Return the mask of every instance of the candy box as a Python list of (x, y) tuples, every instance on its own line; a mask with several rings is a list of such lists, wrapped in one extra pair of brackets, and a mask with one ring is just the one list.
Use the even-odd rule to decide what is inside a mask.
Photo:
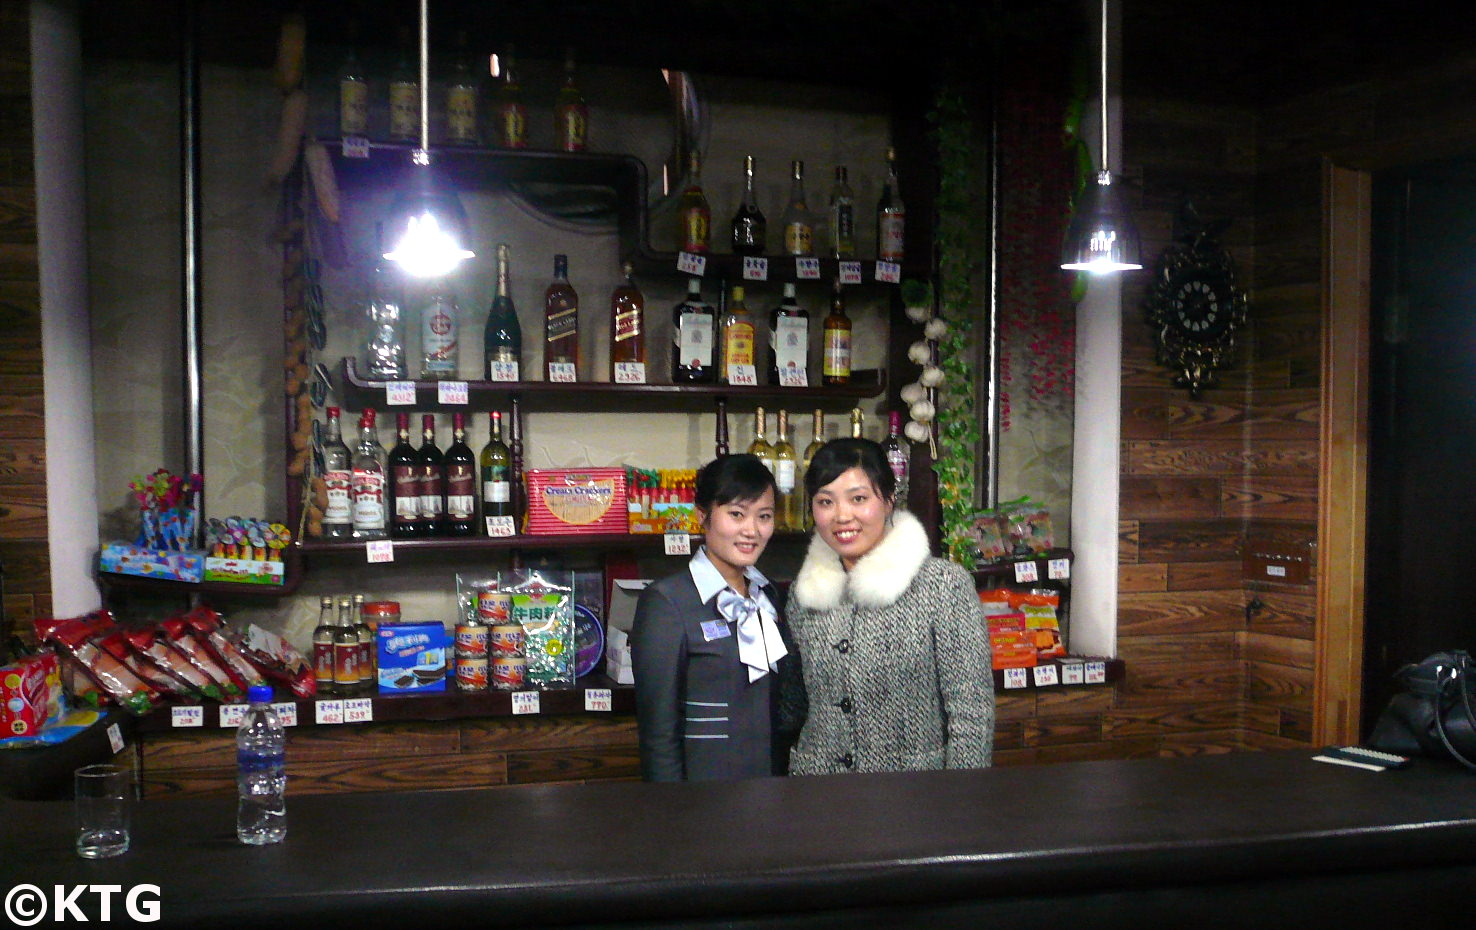
[(131, 544), (114, 542), (104, 545), (99, 556), (99, 569), (106, 572), (197, 583), (202, 580), (204, 561), (203, 553), (198, 551), (181, 551), (148, 548)]
[(451, 642), (446, 630), (439, 621), (381, 624), (377, 633), (379, 693), (386, 694), (440, 692), (446, 690), (446, 658)]
[(205, 559), (203, 576), (205, 580), (252, 584), (275, 585), (283, 585), (285, 581), (285, 563), (279, 560), (261, 560), (226, 558), (210, 556)]
[(626, 470), (618, 468), (559, 469), (531, 469), (526, 472), (528, 498), (526, 532), (531, 535), (606, 534), (626, 533), (628, 529)]
[(61, 689), (58, 659), (54, 653), (48, 652), (38, 655), (22, 657), (17, 662), (0, 668), (0, 738), (32, 736), (38, 734), (48, 720), (61, 714)]

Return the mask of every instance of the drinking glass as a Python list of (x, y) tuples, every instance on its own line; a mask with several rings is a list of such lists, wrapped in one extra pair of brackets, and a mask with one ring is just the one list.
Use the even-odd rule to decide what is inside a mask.
[(91, 859), (111, 857), (127, 852), (130, 844), (129, 820), (132, 784), (130, 769), (115, 765), (99, 764), (78, 768), (75, 773), (75, 809), (77, 829), (76, 849), (79, 856)]

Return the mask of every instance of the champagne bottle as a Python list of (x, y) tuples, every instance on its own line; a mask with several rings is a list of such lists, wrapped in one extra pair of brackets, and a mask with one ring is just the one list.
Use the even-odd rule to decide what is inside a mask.
[(676, 384), (699, 383), (714, 383), (716, 374), (714, 355), (716, 344), (716, 315), (713, 307), (703, 301), (701, 294), (701, 280), (695, 277), (688, 279), (688, 297), (673, 308), (673, 336), (672, 381)]
[(728, 384), (742, 383), (755, 384), (755, 328), (751, 314), (745, 304), (745, 292), (743, 286), (735, 286), (727, 311), (722, 320), (722, 345), (719, 376), (721, 382)]
[(471, 65), (466, 52), (467, 39), (464, 30), (457, 33), (457, 52), (446, 90), (447, 139), (449, 143), (475, 145), (479, 143), (478, 117), (480, 90), (476, 73)]
[[(368, 135), (369, 91), (366, 73), (352, 48), (346, 53), (338, 73), (339, 131), (341, 137), (363, 137)], [(356, 30), (351, 27), (351, 41)]]
[(545, 292), (545, 379), (552, 382), (571, 382), (579, 380), (577, 374), (579, 357), (578, 314), (578, 294), (568, 280), (566, 255), (559, 254), (554, 256), (554, 277)]
[(841, 260), (848, 260), (855, 258), (854, 213), (854, 197), (848, 182), (846, 166), (836, 166), (834, 183), (829, 200), (829, 219), (832, 257)]
[(824, 353), (822, 379), (825, 385), (841, 385), (849, 383), (851, 379), (852, 352), (851, 343), (852, 325), (846, 310), (841, 282), (837, 279), (833, 285), (831, 311), (824, 321), (823, 334)]
[(497, 249), (496, 289), (484, 332), (484, 374), (491, 381), (520, 381), (521, 331), (516, 310), (510, 295), (509, 272), (509, 252), (507, 244), (498, 244)]
[(388, 459), (392, 505), (391, 537), (399, 539), (414, 538), (422, 535), (421, 509), (421, 461), (418, 453), (410, 444), (409, 412), (398, 412), (396, 416), (397, 424), (397, 443), (390, 451)]
[(489, 535), (511, 535), (513, 530), (513, 506), (511, 496), (511, 454), (508, 446), (503, 442), (502, 435), (501, 413), (493, 410), (489, 415), (489, 440), (482, 450), (480, 455), (483, 523)]
[(429, 305), (422, 311), (422, 380), (456, 380), (459, 367), (459, 312), (454, 295), (450, 290), (446, 279), (437, 279), (432, 288)]
[(327, 439), (324, 445), (324, 473), (327, 501), (322, 522), (322, 537), (329, 539), (347, 539), (353, 536), (352, 492), (353, 488), (353, 465), (351, 453), (341, 438), (340, 407), (328, 407)]
[(584, 97), (577, 86), (574, 74), (575, 67), (573, 49), (567, 49), (564, 66), (565, 72), (564, 84), (559, 91), (555, 109), (555, 136), (558, 150), (566, 152), (583, 152), (587, 146), (588, 111)]
[(783, 295), (780, 302), (770, 313), (768, 363), (768, 382), (773, 385), (808, 386), (807, 365), (809, 338), (809, 314), (796, 300), (796, 284), (789, 282), (783, 285)]
[(700, 156), (695, 151), (689, 155), (689, 182), (680, 197), (678, 205), (679, 230), (678, 237), (681, 251), (704, 254), (709, 251), (711, 213), (701, 182)]
[(477, 460), (466, 442), (465, 414), (457, 411), (453, 416), (453, 442), (444, 455), (447, 512), (444, 524), (446, 535), (455, 537), (476, 536), (476, 478)]
[(813, 254), (813, 221), (806, 202), (803, 179), (804, 161), (796, 160), (792, 162), (790, 198), (782, 217), (785, 253), (794, 256), (808, 256)]
[[(826, 442), (823, 410), (817, 408), (813, 411), (812, 440), (804, 450), (799, 474), (796, 479), (798, 488), (804, 488), (807, 475), (815, 455)], [(804, 496), (803, 509), (804, 530), (813, 529), (813, 516), (807, 492)]]
[(778, 493), (776, 504), (776, 529), (787, 531), (800, 531), (803, 527), (803, 489), (798, 484), (797, 466), (795, 449), (789, 438), (789, 424), (787, 411), (782, 409), (778, 413), (778, 430), (774, 444), (775, 476)]
[(883, 442), (883, 449), (895, 480), (895, 496), (898, 506), (906, 507), (908, 500), (910, 488), (909, 474), (911, 445), (901, 434), (901, 415), (899, 411), (890, 411), (889, 416), (889, 430), (887, 439)]
[(766, 246), (766, 221), (764, 215), (759, 207), (754, 187), (754, 157), (748, 154), (745, 158), (744, 173), (744, 193), (742, 202), (732, 221), (732, 249), (735, 254), (747, 256), (763, 256)]
[(620, 366), (640, 366), (625, 368), (627, 383), (645, 383), (646, 346), (643, 322), (644, 300), (642, 293), (633, 281), (633, 264), (626, 261), (623, 266), (624, 281), (613, 290), (611, 297), (610, 332), (611, 336), (611, 365), (610, 380), (615, 383), (623, 380), (616, 375)]
[(414, 65), (409, 51), (411, 44), (408, 31), (401, 30), (400, 37), (401, 56), (392, 70), (389, 86), (389, 138), (396, 141), (417, 141), (420, 134), (420, 90), (418, 72)]
[(422, 535), (429, 537), (439, 535), (443, 532), (443, 523), (445, 515), (444, 474), (444, 456), (435, 443), (435, 418), (433, 414), (423, 414), (422, 419), (422, 444), (419, 450), (421, 495), (421, 517)]
[(852, 438), (863, 438), (864, 431), (863, 426), (864, 415), (862, 411), (859, 407), (854, 407), (850, 413), (850, 426)]
[(499, 59), (502, 80), (498, 90), (497, 126), (494, 137), (497, 144), (503, 148), (522, 149), (527, 148), (527, 111), (522, 99), (521, 90), (516, 74), (513, 50), (509, 48), (507, 54)]
[(905, 238), (905, 211), (898, 188), (895, 148), (889, 147), (887, 151), (887, 178), (883, 186), (877, 209), (877, 255), (879, 260), (894, 262), (903, 262)]
[(373, 408), (365, 408), (359, 421), (360, 435), (352, 466), (352, 492), (353, 538), (363, 540), (384, 539), (387, 534), (386, 505), (386, 453), (376, 437), (376, 415)]
[(748, 453), (759, 458), (772, 474), (777, 470), (775, 447), (766, 440), (766, 415), (764, 407), (757, 407), (755, 415), (755, 438), (747, 449)]

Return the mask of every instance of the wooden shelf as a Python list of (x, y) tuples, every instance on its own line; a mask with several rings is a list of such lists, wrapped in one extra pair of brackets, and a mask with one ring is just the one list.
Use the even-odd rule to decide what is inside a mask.
[[(745, 280), (743, 276), (744, 256), (731, 253), (714, 252), (705, 254), (706, 263), (703, 278), (721, 280), (733, 285), (754, 285), (790, 283), (822, 287), (828, 291), (832, 283), (840, 274), (840, 260), (817, 256), (820, 272), (818, 278), (799, 278), (794, 255), (765, 255), (768, 265), (766, 281)], [(687, 275), (678, 268), (679, 253), (643, 250), (639, 255), (629, 258), (637, 274), (658, 275)], [(897, 284), (875, 280), (878, 261), (855, 259), (861, 267), (861, 282), (846, 287), (897, 287)], [(927, 265), (914, 262), (903, 262), (901, 268), (903, 277), (927, 278), (931, 273)]]
[[(469, 550), (538, 550), (595, 549), (599, 550), (622, 549), (662, 549), (664, 536), (660, 534), (623, 534), (535, 535), (522, 534), (510, 537), (488, 537), (482, 536), (392, 540), (397, 557), (402, 553), (433, 553)], [(364, 555), (367, 545), (364, 541), (307, 539), (293, 545), (311, 555)], [(807, 533), (779, 532), (772, 537), (777, 541), (808, 539)], [(690, 538), (694, 548), (701, 543), (702, 535), (692, 534)]]
[[(1071, 689), (1083, 687), (1099, 687), (1119, 681), (1125, 676), (1125, 661), (1120, 658), (1113, 658), (1078, 656), (1068, 656), (1063, 659), (1052, 659), (1041, 662), (1035, 667), (1022, 669), (1026, 674), (1027, 682), (1025, 686), (1006, 688), (1006, 670), (998, 669), (993, 670), (996, 695), (1020, 693), (1045, 687), (1061, 687)], [(1105, 680), (1100, 682), (1063, 684), (1062, 666), (1066, 664), (1075, 664), (1072, 660), (1083, 663), (1103, 663)], [(1055, 684), (1037, 685), (1036, 668), (1044, 668), (1055, 666)]]
[(195, 594), (216, 596), (224, 598), (249, 598), (272, 599), (288, 596), (296, 592), (302, 581), (302, 571), (295, 543), (284, 550), (285, 576), (283, 585), (252, 584), (216, 581), (189, 582), (100, 571), (96, 572), (98, 584), (112, 591), (134, 591), (151, 595), (188, 597)]
[(1069, 563), (1073, 558), (1072, 550), (1064, 548), (1055, 548), (1033, 559), (1018, 559), (978, 566), (971, 572), (977, 585), (1008, 583), (1015, 583), (1017, 564), (1035, 562), (1039, 583), (1062, 583), (1069, 582), (1069, 577), (1064, 579), (1050, 579), (1049, 574), (1049, 561), (1065, 558)]

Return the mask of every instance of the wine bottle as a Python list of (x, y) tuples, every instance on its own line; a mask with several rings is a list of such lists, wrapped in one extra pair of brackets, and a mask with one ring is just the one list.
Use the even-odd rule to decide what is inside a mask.
[[(369, 91), (366, 73), (351, 47), (340, 65), (338, 76), (339, 132), (342, 137), (363, 137), (368, 135)], [(355, 31), (351, 25), (351, 43)]]
[(384, 539), (387, 534), (386, 505), (386, 454), (376, 435), (376, 415), (373, 408), (365, 408), (359, 422), (360, 435), (352, 466), (352, 492), (353, 538), (363, 540)]
[(790, 198), (781, 219), (784, 232), (784, 245), (786, 254), (794, 256), (808, 256), (813, 254), (813, 222), (805, 197), (803, 178), (804, 165), (802, 160), (792, 161)]
[(764, 407), (757, 407), (755, 414), (755, 438), (749, 446), (746, 452), (759, 458), (772, 474), (777, 468), (775, 453), (775, 447), (766, 440), (766, 415)]
[(466, 442), (465, 414), (457, 411), (453, 416), (453, 442), (444, 455), (446, 499), (445, 535), (459, 537), (476, 535), (476, 478), (477, 460)]
[(447, 141), (451, 143), (473, 145), (478, 144), (481, 138), (478, 129), (478, 105), (480, 94), (476, 72), (471, 65), (466, 52), (467, 39), (464, 30), (457, 33), (457, 51), (446, 90)]
[(517, 79), (513, 51), (510, 47), (507, 53), (499, 59), (502, 79), (498, 91), (497, 126), (495, 136), (496, 143), (503, 148), (522, 149), (527, 148), (527, 110), (522, 100), (521, 89)]
[(626, 261), (623, 266), (624, 281), (613, 290), (611, 297), (610, 331), (611, 337), (611, 382), (646, 383), (646, 351), (643, 321), (644, 301), (643, 295), (633, 280), (633, 264)]
[(890, 411), (889, 416), (889, 430), (887, 439), (883, 442), (883, 450), (895, 479), (895, 498), (897, 505), (906, 508), (910, 487), (909, 477), (911, 444), (901, 435), (901, 415), (899, 411)]
[(584, 97), (576, 85), (574, 73), (575, 68), (573, 48), (567, 50), (564, 64), (565, 74), (564, 85), (559, 89), (555, 110), (555, 136), (558, 149), (565, 152), (583, 152), (587, 146), (588, 111)]
[(742, 202), (732, 221), (732, 249), (735, 254), (747, 256), (762, 256), (766, 247), (766, 220), (759, 206), (754, 186), (754, 157), (748, 154), (745, 158), (744, 171), (744, 193)]
[(732, 293), (732, 298), (722, 320), (719, 377), (721, 384), (756, 384), (755, 351), (755, 328), (751, 314), (745, 304), (745, 289), (741, 286), (734, 286)]
[(554, 256), (554, 277), (545, 292), (545, 379), (551, 382), (573, 382), (578, 380), (577, 373), (579, 358), (578, 315), (578, 294), (567, 279), (567, 255), (559, 254)]
[(422, 444), (419, 450), (421, 495), (421, 515), (422, 535), (429, 537), (440, 535), (443, 531), (443, 523), (445, 515), (444, 456), (435, 443), (435, 418), (433, 414), (423, 414), (422, 419)]
[(887, 148), (887, 178), (883, 186), (877, 209), (877, 255), (879, 260), (902, 263), (904, 256), (905, 234), (905, 210), (899, 193), (896, 169), (896, 155), (894, 147)]
[(797, 466), (795, 449), (789, 438), (789, 423), (787, 411), (782, 409), (778, 412), (778, 422), (774, 453), (775, 465), (774, 472), (778, 494), (776, 505), (776, 530), (798, 531), (803, 528), (803, 489), (798, 484)]
[(823, 330), (824, 357), (823, 362), (822, 380), (825, 385), (841, 385), (849, 383), (851, 379), (852, 349), (851, 344), (852, 325), (846, 310), (841, 282), (838, 278), (833, 285), (831, 311), (824, 321)]
[(422, 312), (422, 380), (456, 380), (459, 367), (459, 312), (454, 295), (450, 290), (447, 281), (443, 278), (435, 280), (430, 295), (430, 303)]
[(508, 446), (503, 442), (502, 435), (501, 413), (493, 410), (489, 415), (489, 440), (482, 450), (480, 456), (483, 524), (489, 536), (512, 536), (515, 530), (513, 505), (511, 495), (511, 454)]
[(770, 313), (768, 364), (768, 382), (773, 385), (808, 386), (807, 365), (809, 338), (808, 331), (809, 313), (797, 303), (796, 285), (790, 281), (783, 285), (783, 295), (780, 302)]
[(352, 508), (353, 466), (351, 454), (341, 437), (340, 407), (327, 407), (328, 422), (327, 429), (327, 439), (324, 445), (324, 476), (327, 500), (322, 521), (322, 537), (329, 539), (347, 539), (353, 537), (353, 513)]
[[(804, 450), (799, 473), (796, 479), (797, 487), (804, 488), (807, 475), (815, 455), (826, 442), (823, 410), (818, 408), (813, 411), (812, 440)], [(813, 529), (813, 517), (809, 502), (808, 494), (805, 493), (802, 509), (805, 530)]]
[(521, 331), (516, 310), (510, 294), (509, 271), (509, 250), (507, 244), (498, 244), (496, 251), (497, 256), (496, 289), (484, 332), (484, 374), (491, 381), (520, 381)]
[(853, 193), (848, 183), (847, 170), (846, 166), (836, 166), (834, 183), (829, 199), (829, 219), (832, 257), (841, 260), (853, 259), (855, 255), (854, 214), (854, 200)]
[(701, 280), (695, 277), (688, 279), (688, 297), (673, 308), (673, 333), (672, 380), (674, 384), (695, 383), (713, 383), (716, 376), (714, 357), (716, 338), (716, 315), (713, 307), (703, 301), (701, 294)]
[(391, 537), (399, 539), (414, 538), (422, 536), (421, 509), (421, 462), (418, 453), (410, 444), (410, 425), (408, 412), (398, 412), (396, 416), (397, 424), (397, 443), (390, 451), (388, 459), (392, 505)]
[(392, 71), (389, 84), (389, 138), (396, 141), (414, 141), (420, 138), (420, 90), (418, 74), (409, 51), (411, 44), (408, 31), (401, 30), (399, 43), (401, 54)]
[(691, 253), (706, 254), (709, 250), (711, 212), (701, 184), (700, 156), (694, 151), (689, 157), (689, 182), (679, 199), (678, 210), (680, 250)]

